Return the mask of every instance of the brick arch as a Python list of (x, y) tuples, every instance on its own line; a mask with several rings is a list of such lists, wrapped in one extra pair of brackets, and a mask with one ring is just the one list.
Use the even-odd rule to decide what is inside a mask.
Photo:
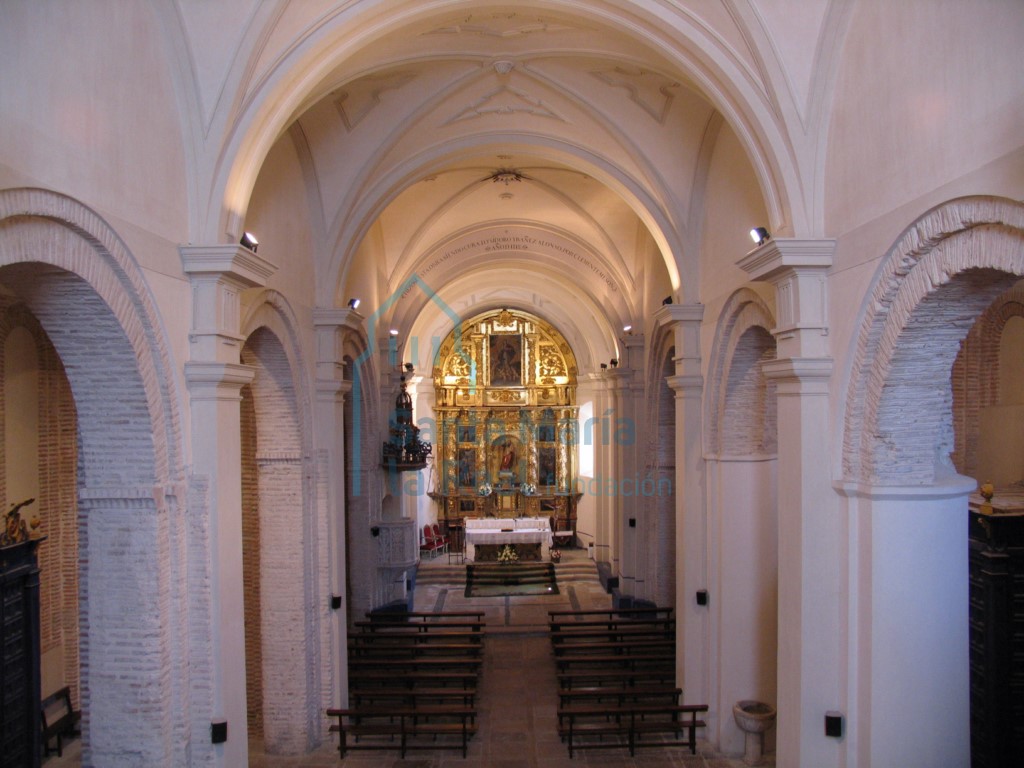
[(723, 309), (711, 353), (706, 410), (708, 451), (712, 455), (757, 455), (770, 454), (776, 451), (776, 431), (774, 384), (765, 379), (759, 363), (776, 358), (776, 344), (769, 330), (776, 324), (770, 308), (755, 291), (745, 288), (733, 293)]
[(846, 479), (880, 485), (929, 485), (940, 472), (952, 470), (949, 455), (953, 449), (951, 370), (960, 344), (974, 322), (994, 300), (1024, 274), (1024, 204), (996, 197), (971, 197), (950, 201), (928, 212), (911, 225), (896, 242), (881, 263), (864, 306), (854, 354), (844, 422), (843, 469)]
[[(246, 489), (243, 516), (243, 572), (257, 600), (245, 599), (247, 645), (255, 634), (260, 640), (257, 652), (262, 665), (248, 674), (250, 704), (261, 708), (259, 723), (268, 751), (279, 754), (304, 754), (318, 743), (319, 686), (318, 599), (316, 532), (304, 478), (310, 474), (308, 452), (304, 452), (295, 374), (286, 347), (277, 334), (262, 324), (249, 335), (241, 352), (241, 362), (256, 369), (252, 383), (243, 388), (243, 413), (248, 414), (245, 442), (256, 450), (244, 451), (249, 466), (242, 470), (253, 486)], [(274, 326), (277, 312), (256, 312)]]
[(181, 475), (182, 436), (179, 397), (172, 386), (175, 381), (168, 343), (162, 332), (162, 323), (149, 287), (135, 258), (114, 230), (96, 213), (72, 198), (43, 189), (20, 188), (0, 191), (0, 222), (6, 229), (0, 254), (0, 266), (19, 263), (38, 262), (58, 267), (81, 277), (105, 303), (123, 330), (142, 376), (143, 392), (152, 423), (154, 466), (161, 483), (177, 482)]
[[(13, 290), (42, 325), (64, 366), (76, 404), (79, 452), (77, 477), (83, 730), (83, 763), (112, 765), (129, 758), (148, 764), (169, 764), (182, 755), (193, 728), (209, 717), (193, 718), (191, 692), (179, 679), (181, 667), (189, 663), (188, 613), (190, 604), (203, 600), (185, 589), (181, 563), (187, 558), (180, 418), (168, 348), (155, 306), (136, 261), (113, 230), (96, 214), (72, 199), (43, 190), (18, 189), (0, 193), (0, 281)], [(124, 711), (135, 711), (132, 743), (124, 741)]]
[(1024, 286), (1015, 285), (986, 309), (971, 328), (953, 365), (952, 382), (954, 437), (953, 463), (959, 473), (977, 478), (977, 454), (980, 437), (980, 413), (984, 409), (1000, 402), (1000, 341), (1006, 325), (1013, 317), (1024, 318)]

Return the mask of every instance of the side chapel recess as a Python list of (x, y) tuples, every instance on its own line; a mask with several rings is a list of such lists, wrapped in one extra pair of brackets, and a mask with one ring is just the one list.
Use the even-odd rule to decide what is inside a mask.
[(550, 324), (525, 312), (503, 309), (474, 317), (453, 330), (440, 345), (433, 372), (439, 445), (436, 497), (442, 502), (443, 518), (484, 515), (542, 514), (566, 514), (567, 505), (558, 501), (570, 495), (576, 486), (577, 366), (574, 354), (561, 334)]

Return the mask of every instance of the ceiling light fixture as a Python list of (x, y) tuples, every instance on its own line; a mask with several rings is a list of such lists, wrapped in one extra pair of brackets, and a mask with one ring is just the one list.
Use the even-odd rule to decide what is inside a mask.
[(503, 168), (496, 171), (485, 179), (496, 183), (501, 182), (507, 186), (513, 182), (521, 182), (528, 178), (518, 171), (513, 169), (507, 169)]

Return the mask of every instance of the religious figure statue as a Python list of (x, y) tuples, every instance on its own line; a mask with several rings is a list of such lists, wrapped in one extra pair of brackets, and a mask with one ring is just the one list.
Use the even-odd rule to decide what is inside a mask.
[(514, 444), (510, 441), (506, 441), (504, 445), (504, 452), (501, 459), (499, 471), (513, 471), (515, 466), (516, 458), (516, 453)]

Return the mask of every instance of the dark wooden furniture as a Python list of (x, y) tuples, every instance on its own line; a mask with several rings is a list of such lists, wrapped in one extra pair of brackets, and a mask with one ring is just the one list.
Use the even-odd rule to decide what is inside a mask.
[(42, 730), (40, 720), (40, 641), (38, 544), (44, 539), (31, 539), (23, 542), (0, 548), (0, 669), (0, 768), (37, 768), (40, 764)]
[[(560, 735), (568, 744), (569, 757), (573, 758), (575, 749), (616, 748), (627, 747), (632, 757), (640, 747), (688, 746), (692, 755), (696, 753), (696, 729), (706, 727), (705, 721), (696, 716), (709, 710), (707, 705), (691, 705), (627, 703), (620, 705), (583, 705), (562, 707), (558, 710)], [(658, 735), (658, 740), (643, 740), (645, 736)], [(596, 736), (597, 740), (587, 739)]]
[[(79, 736), (79, 725), (81, 713), (72, 707), (70, 688), (65, 686), (43, 700), (41, 707), (44, 753), (48, 757), (54, 750), (58, 756), (62, 756), (63, 752), (64, 739)], [(51, 750), (50, 741), (56, 739), (56, 747)]]
[(460, 749), (465, 758), (469, 739), (476, 733), (476, 689), (483, 661), (484, 612), (411, 612), (354, 623), (354, 631), (349, 638), (349, 708), (329, 708), (326, 715), (334, 720), (329, 731), (339, 735), (339, 755), (343, 758), (349, 750), (397, 750), (403, 759), (410, 749)]
[(971, 746), (972, 768), (992, 768), (1024, 764), (1024, 499), (1001, 499), (997, 493), (988, 512), (981, 497), (973, 496), (969, 516), (969, 634)]
[[(339, 752), (342, 759), (348, 750), (398, 750), (403, 759), (411, 749), (428, 749), (461, 748), (462, 758), (466, 757), (469, 738), (476, 732), (475, 708), (458, 705), (416, 705), (392, 707), (361, 707), (354, 709), (327, 709), (327, 715), (338, 720), (330, 726), (330, 732), (339, 734)], [(447, 744), (438, 737), (455, 737), (455, 744)]]

